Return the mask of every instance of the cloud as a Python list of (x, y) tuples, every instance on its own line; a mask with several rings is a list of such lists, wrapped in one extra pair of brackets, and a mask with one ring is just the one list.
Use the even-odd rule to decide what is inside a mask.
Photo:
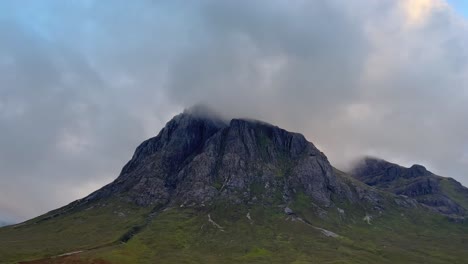
[(455, 177), (467, 184), (467, 166), (457, 161), (467, 150), (468, 141), (464, 135), (468, 125), (463, 115), (468, 111), (467, 102), (467, 24), (445, 2), (426, 0), (406, 1), (350, 1), (345, 4), (341, 1), (304, 1), (288, 7), (281, 1), (247, 3), (242, 1), (238, 2), (208, 4), (203, 14), (202, 43), (193, 42), (192, 48), (179, 57), (170, 72), (174, 74), (168, 90), (173, 99), (185, 105), (203, 101), (232, 116), (243, 115), (267, 120), (303, 133), (322, 148), (336, 165), (346, 169), (350, 161), (363, 154), (372, 154), (408, 165), (414, 162), (424, 163), (438, 173)]
[(426, 23), (428, 17), (432, 15), (437, 9), (446, 9), (448, 6), (446, 2), (437, 0), (409, 0), (401, 2), (401, 8), (403, 9), (406, 16), (406, 24), (410, 26), (417, 26)]
[(137, 1), (50, 1), (20, 3), (4, 1), (0, 5), (0, 129), (0, 139), (0, 217), (22, 219), (34, 216), (81, 197), (115, 178), (140, 141), (157, 133), (171, 116), (193, 104), (204, 103), (227, 116), (258, 118), (304, 134), (328, 155), (332, 163), (343, 169), (361, 155), (370, 154), (408, 165), (419, 162), (441, 175), (453, 177), (467, 184), (468, 123), (465, 117), (468, 110), (468, 40), (467, 23), (444, 1), (435, 0), (275, 1)]

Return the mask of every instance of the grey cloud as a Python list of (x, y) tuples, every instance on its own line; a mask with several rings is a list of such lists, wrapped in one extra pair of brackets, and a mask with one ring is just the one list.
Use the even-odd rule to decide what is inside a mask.
[[(328, 2), (306, 2), (305, 6), (290, 8), (282, 2), (242, 1), (225, 3), (215, 2), (205, 7), (204, 20), (201, 31), (203, 38), (194, 40), (195, 44), (182, 56), (177, 57), (175, 65), (171, 69), (172, 76), (169, 91), (173, 97), (187, 104), (197, 100), (211, 102), (211, 96), (215, 98), (224, 111), (236, 115), (240, 114), (247, 115), (262, 109), (271, 113), (272, 104), (279, 104), (278, 110), (297, 107), (297, 114), (292, 114), (287, 118), (293, 118), (299, 115), (302, 123), (303, 106), (310, 110), (323, 111), (331, 111), (332, 106), (326, 101), (343, 101), (354, 96), (357, 82), (361, 73), (361, 66), (366, 56), (367, 41), (363, 36), (363, 30), (355, 25), (349, 16)], [(203, 63), (196, 66), (196, 62)]]
[[(377, 3), (366, 1), (352, 1), (347, 4), (337, 1), (309, 1), (293, 7), (285, 6), (283, 2), (271, 2), (267, 5), (261, 1), (250, 3), (241, 1), (209, 5), (204, 14), (204, 31), (207, 36), (187, 54), (179, 58), (171, 72), (175, 74), (170, 90), (172, 97), (186, 105), (199, 101), (204, 101), (223, 112), (233, 115), (244, 115), (264, 119), (303, 133), (320, 146), (338, 166), (347, 168), (352, 160), (364, 154), (373, 154), (408, 165), (414, 162), (424, 163), (438, 173), (455, 177), (466, 184), (467, 163), (461, 160), (467, 149), (466, 133), (468, 124), (464, 116), (468, 109), (465, 84), (467, 75), (466, 56), (467, 26), (447, 8), (434, 8), (418, 25), (407, 25), (403, 1), (381, 1)], [(193, 62), (203, 62), (200, 66)]]
[(324, 151), (338, 168), (346, 168), (352, 160), (362, 155), (371, 154), (408, 165), (419, 161), (440, 174), (453, 177), (468, 185), (468, 124), (464, 114), (468, 112), (467, 23), (448, 8), (437, 6), (428, 13), (413, 13), (405, 8), (404, 1), (385, 0), (381, 1), (195, 1), (51, 1), (30, 1), (21, 5), (13, 1), (0, 3), (0, 116), (0, 219), (25, 219), (70, 202), (114, 179), (139, 142), (157, 133), (171, 116), (194, 104), (204, 103), (228, 117), (242, 116), (261, 119), (304, 134)]
[[(108, 72), (97, 68), (88, 56), (93, 56), (92, 52), (85, 50), (78, 42), (75, 46), (67, 41), (75, 37), (75, 27), (53, 30), (47, 26), (40, 30), (33, 30), (19, 21), (10, 18), (1, 24), (0, 33), (3, 37), (0, 43), (0, 130), (3, 134), (0, 138), (0, 166), (1, 170), (0, 209), (2, 219), (25, 219), (55, 208), (87, 194), (113, 179), (138, 143), (156, 132), (170, 115), (173, 107), (164, 103), (162, 92), (153, 91), (149, 86), (134, 87), (131, 78), (148, 81), (141, 77), (125, 77), (128, 84), (122, 81), (115, 82), (121, 75)], [(161, 114), (155, 113), (161, 106), (166, 111)], [(64, 17), (54, 18), (58, 21), (67, 17), (65, 12)]]

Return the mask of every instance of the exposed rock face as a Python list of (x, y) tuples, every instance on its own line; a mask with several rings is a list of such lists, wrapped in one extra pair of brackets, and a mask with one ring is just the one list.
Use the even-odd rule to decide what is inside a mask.
[(84, 198), (90, 200), (115, 195), (125, 194), (130, 199), (140, 205), (153, 204), (159, 203), (164, 204), (169, 200), (170, 193), (174, 190), (178, 183), (178, 174), (180, 170), (192, 161), (195, 156), (201, 152), (207, 140), (226, 125), (221, 119), (208, 119), (199, 115), (190, 112), (186, 112), (176, 116), (170, 121), (166, 125), (157, 136), (144, 141), (136, 150), (132, 158), (124, 167), (120, 175), (114, 182), (95, 192), (86, 198)]
[(414, 165), (410, 168), (406, 168), (380, 159), (366, 157), (355, 167), (351, 173), (355, 178), (369, 185), (383, 190), (392, 192), (398, 195), (402, 195), (414, 198), (420, 203), (442, 214), (463, 216), (467, 214), (468, 197), (468, 189), (464, 187), (458, 182), (450, 178), (446, 178), (433, 174), (424, 167), (420, 165)]
[(423, 176), (430, 176), (434, 174), (426, 170), (426, 168), (420, 165), (414, 165), (410, 168), (405, 168), (396, 164), (391, 163), (377, 158), (366, 157), (353, 169), (352, 174), (358, 179), (370, 185), (388, 185), (392, 184), (396, 180), (401, 178), (404, 179), (412, 179), (417, 178)]
[[(304, 195), (310, 198), (316, 206), (323, 208), (332, 206), (337, 199), (354, 202), (363, 202), (378, 211), (384, 210), (381, 193), (360, 183), (350, 181), (331, 166), (326, 156), (300, 134), (290, 132), (275, 126), (258, 121), (242, 119), (223, 120), (205, 109), (190, 109), (174, 117), (160, 132), (157, 136), (143, 142), (136, 150), (132, 158), (124, 167), (116, 180), (85, 198), (74, 203), (70, 207), (112, 196), (144, 206), (152, 206), (159, 208), (165, 206), (207, 206), (219, 201), (226, 201), (235, 204), (250, 204), (281, 205), (286, 206), (299, 195)], [(351, 172), (354, 177), (367, 184), (401, 196), (394, 199), (397, 205), (407, 207), (416, 207), (416, 201), (404, 197), (413, 198), (420, 203), (442, 214), (461, 216), (465, 216), (468, 210), (468, 189), (454, 180), (435, 175), (420, 165), (413, 165), (410, 169), (378, 159), (366, 158)]]
[[(251, 204), (280, 205), (286, 207), (300, 195), (306, 195), (320, 211), (333, 205), (338, 200), (364, 204), (380, 212), (385, 209), (384, 200), (380, 192), (357, 181), (351, 181), (345, 174), (334, 169), (330, 164), (326, 156), (300, 134), (290, 132), (275, 126), (255, 120), (237, 119), (226, 121), (204, 109), (196, 108), (175, 116), (160, 132), (157, 136), (143, 142), (136, 150), (132, 158), (124, 167), (116, 180), (85, 198), (74, 203), (64, 209), (65, 211), (85, 203), (99, 200), (108, 197), (115, 197), (144, 206), (152, 206), (156, 209), (167, 206), (194, 207), (208, 206), (219, 201), (237, 204)], [(452, 179), (444, 178), (433, 174), (420, 165), (407, 168), (378, 159), (366, 158), (352, 172), (354, 177), (367, 184), (400, 196), (394, 198), (395, 204), (404, 207), (416, 207), (418, 202), (442, 214), (464, 216), (468, 210), (468, 189)]]
[(326, 156), (300, 134), (289, 132), (272, 125), (257, 121), (241, 119), (233, 119), (229, 123), (213, 116), (201, 115), (192, 111), (187, 111), (171, 119), (158, 135), (142, 143), (136, 150), (132, 158), (125, 166), (120, 175), (115, 181), (87, 197), (84, 202), (110, 196), (119, 196), (141, 205), (164, 205), (171, 204), (183, 206), (201, 206), (212, 203), (219, 198), (234, 203), (286, 203), (301, 191), (319, 205), (326, 207), (332, 204), (332, 194), (350, 199), (352, 194), (343, 184), (339, 183), (333, 169)]

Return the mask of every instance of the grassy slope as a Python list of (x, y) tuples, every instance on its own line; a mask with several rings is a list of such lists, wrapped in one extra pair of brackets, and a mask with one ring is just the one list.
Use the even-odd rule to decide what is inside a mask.
[[(325, 213), (304, 195), (298, 192), (294, 202), (288, 206), (305, 222), (291, 220), (291, 216), (285, 215), (282, 208), (275, 206), (229, 206), (221, 201), (211, 208), (168, 208), (160, 213), (146, 226), (126, 243), (120, 243), (119, 238), (134, 226), (141, 226), (149, 212), (148, 208), (137, 208), (127, 204), (109, 201), (87, 210), (75, 212), (36, 224), (32, 220), (21, 226), (0, 228), (0, 263), (13, 263), (19, 260), (30, 260), (80, 250), (85, 251), (73, 256), (49, 259), (34, 263), (466, 263), (468, 256), (468, 223), (452, 223), (443, 217), (420, 208), (403, 209), (394, 204), (392, 195), (383, 193), (385, 199), (381, 205), (386, 209), (380, 214), (370, 208), (337, 201), (337, 206), (346, 212), (342, 216), (336, 207), (329, 208)], [(328, 237), (311, 225), (329, 230), (339, 234), (339, 238)], [(208, 221), (208, 215), (222, 227), (223, 231)], [(362, 218), (367, 214), (372, 215), (371, 224), (366, 223)], [(362, 184), (351, 178), (344, 179), (357, 185)], [(252, 222), (247, 218), (249, 211)], [(348, 176), (338, 173), (341, 178)]]
[[(314, 225), (327, 229), (339, 234), (340, 238), (325, 237), (321, 232), (302, 222), (287, 220), (287, 216), (279, 209), (263, 208), (259, 207), (250, 209), (251, 223), (246, 216), (247, 209), (233, 207), (225, 208), (220, 207), (209, 212), (190, 209), (175, 208), (162, 212), (144, 229), (125, 244), (114, 244), (80, 253), (79, 258), (85, 263), (90, 263), (94, 260), (104, 260), (108, 263), (423, 263), (463, 263), (468, 257), (468, 229), (466, 225), (450, 223), (443, 218), (420, 210), (401, 212), (394, 211), (375, 218), (370, 225), (363, 221), (361, 216), (348, 215), (341, 221), (329, 212), (329, 219), (303, 217)], [(38, 236), (38, 240), (29, 238), (20, 244), (3, 244), (1, 256), (19, 259), (27, 255), (29, 259), (40, 255), (28, 253), (42, 251), (47, 244), (47, 255), (89, 248), (114, 241), (122, 234), (120, 225), (109, 225), (116, 229), (103, 237), (101, 230), (95, 233), (92, 227), (90, 233), (76, 233), (69, 239), (71, 232), (58, 234), (54, 231), (47, 231), (41, 227), (41, 232), (53, 232), (54, 236), (49, 236), (45, 239), (33, 229)], [(214, 221), (223, 227), (223, 232), (208, 221), (208, 212)], [(20, 255), (4, 255), (5, 252), (20, 252)], [(312, 211), (303, 214), (314, 215)], [(13, 238), (19, 240), (16, 233)], [(106, 222), (110, 219), (100, 218)], [(55, 263), (68, 263), (60, 261)], [(2, 243), (4, 235), (2, 231)]]
[(49, 214), (30, 220), (22, 224), (0, 228), (0, 263), (14, 263), (19, 260), (28, 260), (53, 256), (73, 251), (88, 249), (110, 244), (116, 241), (120, 237), (131, 227), (143, 222), (143, 216), (147, 214), (148, 209), (144, 208), (139, 208), (113, 201), (107, 201), (97, 204), (88, 206), (83, 210), (79, 210), (54, 218), (40, 222), (40, 220), (51, 214)]
[(153, 223), (127, 243), (84, 253), (80, 256), (84, 259), (102, 259), (114, 263), (465, 263), (468, 256), (466, 248), (468, 244), (468, 226), (450, 223), (446, 220), (434, 215), (427, 217), (427, 212), (419, 211), (408, 211), (406, 215), (396, 212), (376, 218), (370, 225), (349, 215), (350, 219), (326, 221), (318, 218), (308, 219), (313, 225), (325, 228), (339, 234), (340, 238), (327, 237), (319, 231), (300, 221), (291, 221), (279, 210), (264, 208), (251, 208), (250, 214), (253, 222), (249, 221), (246, 216), (247, 211), (240, 208), (216, 209), (210, 212), (211, 218), (223, 227), (224, 232), (208, 222), (207, 213), (189, 209), (177, 209), (173, 208), (160, 214)]
[(441, 177), (440, 181), (442, 189), (444, 194), (467, 210), (468, 210), (468, 189), (467, 189), (456, 182), (453, 180), (454, 179)]

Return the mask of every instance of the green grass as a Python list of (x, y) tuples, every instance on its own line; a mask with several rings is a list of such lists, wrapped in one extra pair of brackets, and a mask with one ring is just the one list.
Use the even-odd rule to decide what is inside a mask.
[[(42, 217), (32, 220), (21, 226), (0, 228), (0, 263), (15, 263), (21, 260), (38, 259), (78, 250), (85, 251), (72, 257), (74, 262), (66, 262), (68, 258), (58, 259), (51, 263), (91, 263), (98, 260), (110, 263), (255, 263), (465, 263), (468, 258), (468, 223), (453, 223), (444, 217), (421, 208), (400, 208), (393, 201), (393, 196), (387, 193), (382, 202), (384, 209), (381, 213), (361, 203), (355, 204), (345, 201), (335, 201), (336, 205), (345, 211), (344, 216), (339, 214), (336, 207), (322, 208), (326, 213), (321, 215), (317, 214), (317, 208), (305, 194), (298, 191), (291, 206), (297, 217), (302, 217), (303, 222), (284, 214), (283, 209), (276, 204), (266, 206), (260, 204), (252, 205), (241, 204), (233, 205), (219, 199), (214, 205), (201, 208), (168, 208), (162, 211), (151, 221), (145, 224), (150, 208), (136, 207), (123, 202), (108, 201), (45, 221), (33, 224)], [(121, 236), (136, 227), (142, 228), (125, 243), (120, 242)], [(323, 228), (339, 234), (339, 238), (328, 237), (312, 226)], [(365, 214), (373, 215), (370, 224), (362, 220)], [(222, 230), (208, 221), (208, 214), (220, 226)], [(246, 217), (248, 212), (251, 220)]]
[(99, 204), (90, 205), (82, 210), (70, 213), (44, 221), (38, 221), (49, 214), (28, 221), (23, 224), (5, 227), (0, 229), (0, 263), (14, 263), (18, 260), (28, 260), (58, 255), (68, 252), (82, 250), (109, 245), (115, 242), (122, 236), (125, 231), (138, 224), (144, 222), (144, 217), (148, 211), (148, 208), (138, 208), (125, 203), (121, 203), (114, 201), (104, 201)]
[(468, 196), (467, 191), (462, 191), (459, 189), (463, 189), (465, 188), (461, 186), (453, 181), (453, 179), (447, 178), (443, 178), (441, 177), (440, 181), (443, 192), (445, 194), (451, 199), (467, 210), (468, 210)]
[[(321, 232), (299, 221), (291, 221), (278, 209), (257, 206), (248, 209), (243, 206), (218, 205), (211, 209), (201, 210), (173, 208), (162, 213), (144, 230), (127, 243), (109, 248), (86, 252), (82, 257), (89, 260), (98, 258), (114, 263), (466, 263), (467, 257), (468, 229), (467, 225), (450, 223), (444, 218), (421, 209), (401, 211), (392, 209), (382, 215), (375, 217), (370, 226), (358, 217), (351, 217), (342, 222), (325, 220), (317, 217), (306, 218), (306, 220), (316, 226), (328, 229), (339, 234), (340, 238), (325, 237)], [(207, 221), (208, 212), (216, 223), (223, 227), (223, 232)], [(246, 214), (249, 210), (253, 222), (248, 221)]]

